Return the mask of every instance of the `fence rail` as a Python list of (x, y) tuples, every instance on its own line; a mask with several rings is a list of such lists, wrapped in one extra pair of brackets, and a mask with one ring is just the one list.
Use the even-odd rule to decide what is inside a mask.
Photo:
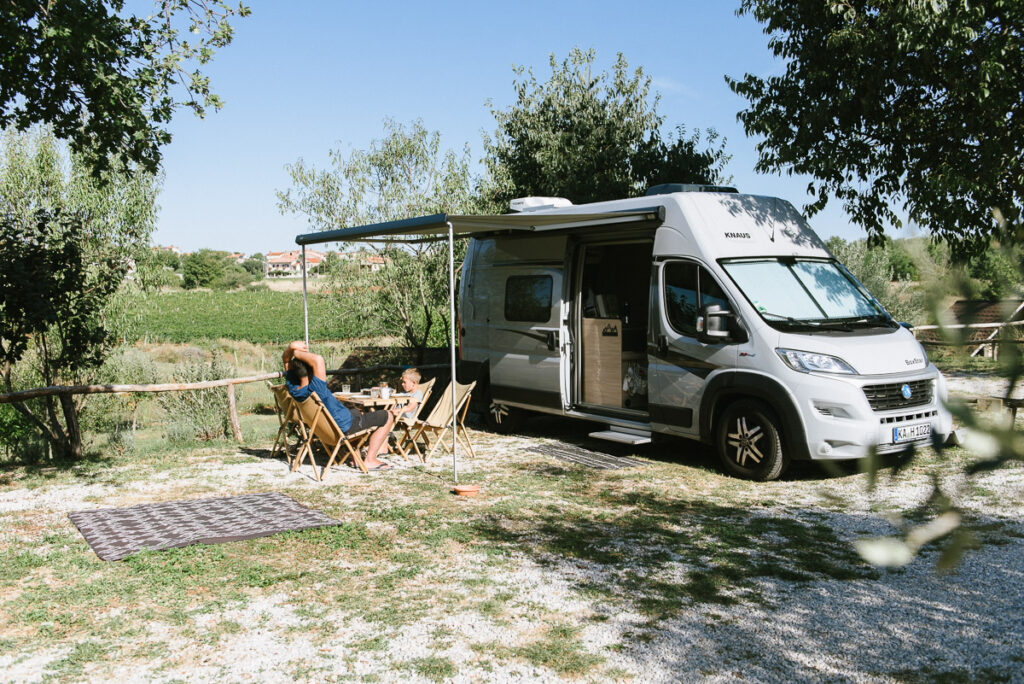
[[(226, 387), (228, 402), (228, 416), (233, 435), (236, 441), (243, 442), (240, 424), (238, 419), (234, 389), (235, 385), (265, 381), (283, 377), (284, 372), (278, 371), (255, 375), (187, 383), (133, 384), (99, 384), (66, 386), (60, 385), (29, 389), (0, 395), (0, 404), (19, 402), (49, 396), (62, 396), (82, 394), (107, 394), (154, 393), (211, 389), (219, 387)], [(401, 371), (409, 366), (392, 364), (383, 364), (362, 368), (347, 368), (328, 370), (328, 375), (337, 376), (354, 376), (361, 381), (363, 375), (378, 373), (385, 371)], [(447, 369), (448, 364), (430, 364), (417, 367), (422, 370)]]

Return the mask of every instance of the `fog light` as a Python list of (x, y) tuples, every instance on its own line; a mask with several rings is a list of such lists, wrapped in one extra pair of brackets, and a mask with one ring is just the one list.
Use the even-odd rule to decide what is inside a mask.
[(831, 454), (833, 449), (831, 445), (826, 442), (819, 443), (818, 452), (819, 456), (827, 456)]

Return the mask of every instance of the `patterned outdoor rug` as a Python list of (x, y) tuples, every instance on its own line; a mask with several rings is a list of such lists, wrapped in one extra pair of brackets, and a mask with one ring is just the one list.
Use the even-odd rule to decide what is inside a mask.
[(281, 532), (340, 525), (338, 521), (318, 511), (305, 507), (286, 495), (273, 492), (228, 497), (177, 501), (120, 508), (90, 510), (71, 513), (69, 517), (98, 556), (107, 561), (118, 560), (142, 550), (161, 550), (201, 543), (214, 544), (266, 536)]
[(532, 447), (527, 450), (537, 453), (554, 457), (558, 459), (582, 465), (596, 469), (617, 469), (645, 465), (642, 461), (626, 457), (619, 457), (606, 453), (591, 451), (578, 446), (562, 443), (544, 443)]

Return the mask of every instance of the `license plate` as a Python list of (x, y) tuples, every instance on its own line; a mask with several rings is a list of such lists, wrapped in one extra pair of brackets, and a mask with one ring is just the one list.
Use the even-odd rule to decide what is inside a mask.
[(924, 424), (919, 424), (893, 428), (892, 439), (893, 444), (898, 443), (912, 441), (916, 441), (930, 438), (932, 430), (932, 426), (929, 422)]

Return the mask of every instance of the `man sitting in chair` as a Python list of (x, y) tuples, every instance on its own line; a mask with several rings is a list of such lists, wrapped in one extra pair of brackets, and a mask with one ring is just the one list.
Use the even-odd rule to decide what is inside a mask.
[(307, 345), (302, 341), (296, 341), (289, 344), (284, 353), (283, 358), (286, 371), (285, 378), (289, 393), (297, 400), (305, 400), (313, 391), (317, 394), (343, 433), (356, 433), (371, 427), (377, 428), (369, 438), (366, 452), (363, 458), (367, 470), (387, 470), (391, 467), (376, 458), (393, 426), (394, 418), (389, 411), (363, 412), (346, 408), (334, 396), (326, 384), (326, 366), (322, 356), (309, 352)]

